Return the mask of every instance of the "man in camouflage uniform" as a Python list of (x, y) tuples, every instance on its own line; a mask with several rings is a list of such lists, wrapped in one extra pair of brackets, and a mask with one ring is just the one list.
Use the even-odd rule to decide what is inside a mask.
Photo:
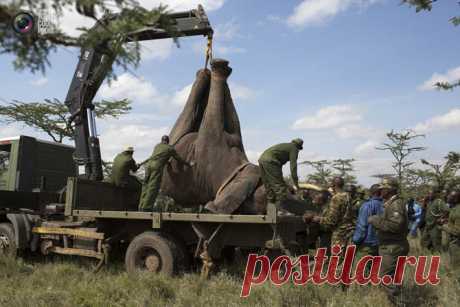
[(173, 158), (184, 165), (193, 166), (193, 163), (189, 163), (180, 157), (173, 146), (169, 145), (169, 137), (165, 135), (162, 138), (160, 144), (156, 145), (146, 167), (146, 171), (139, 207), (139, 211), (152, 211), (161, 186), (162, 177), (164, 168), (169, 162), (170, 158)]
[[(381, 188), (381, 196), (384, 201), (384, 209), (383, 214), (370, 216), (367, 221), (376, 229), (379, 242), (379, 255), (382, 256), (382, 263), (380, 271), (381, 276), (387, 275), (394, 277), (396, 267), (396, 263), (399, 256), (406, 256), (409, 251), (409, 244), (407, 239), (408, 231), (408, 220), (406, 206), (404, 202), (399, 198), (398, 191), (398, 183), (394, 178), (384, 179)], [(391, 284), (392, 285), (383, 286), (389, 298), (393, 303), (397, 303), (402, 287)]]
[(318, 223), (322, 229), (327, 230), (331, 232), (331, 246), (338, 245), (345, 247), (349, 241), (354, 227), (353, 222), (352, 209), (349, 194), (343, 190), (344, 188), (344, 180), (340, 177), (335, 177), (333, 180), (333, 189), (334, 193), (329, 205), (323, 216), (317, 215), (310, 213), (305, 214), (303, 218), (306, 223), (312, 223), (310, 222)]
[(441, 252), (442, 248), (442, 234), (440, 226), (438, 220), (447, 214), (448, 214), (448, 208), (446, 204), (433, 189), (427, 195), (428, 201), (426, 208), (425, 219), (425, 226), (422, 234), (421, 243), (422, 246), (429, 249), (437, 252)]
[(133, 158), (133, 154), (134, 150), (133, 147), (127, 147), (125, 150), (116, 156), (113, 163), (111, 175), (108, 181), (118, 187), (127, 188), (133, 190), (140, 190), (141, 184), (138, 179), (134, 176), (129, 174), (132, 172), (137, 172), (138, 166)]
[(449, 237), (449, 244), (448, 249), (450, 261), (450, 269), (452, 272), (455, 279), (460, 283), (460, 204), (460, 191), (452, 191), (448, 196), (448, 203), (452, 206), (447, 220), (447, 224), (442, 225), (441, 229), (447, 233)]
[(278, 209), (281, 203), (288, 198), (288, 187), (283, 177), (282, 168), (284, 164), (290, 161), (291, 176), (295, 189), (298, 189), (297, 160), (299, 151), (303, 149), (303, 139), (295, 139), (288, 143), (282, 143), (273, 146), (264, 151), (258, 161), (261, 173), (261, 178), (265, 188), (268, 201), (277, 204)]

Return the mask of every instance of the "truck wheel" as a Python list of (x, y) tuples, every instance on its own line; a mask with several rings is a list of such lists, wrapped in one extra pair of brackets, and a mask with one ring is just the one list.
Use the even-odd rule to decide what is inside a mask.
[(15, 257), (17, 254), (17, 246), (16, 248), (14, 229), (12, 225), (9, 223), (0, 223), (0, 256), (6, 255), (7, 256)]
[(126, 270), (131, 273), (140, 270), (144, 270), (156, 273), (160, 273), (171, 276), (175, 273), (177, 264), (177, 258), (174, 245), (171, 241), (155, 232), (145, 232), (133, 238), (127, 249), (125, 259)]

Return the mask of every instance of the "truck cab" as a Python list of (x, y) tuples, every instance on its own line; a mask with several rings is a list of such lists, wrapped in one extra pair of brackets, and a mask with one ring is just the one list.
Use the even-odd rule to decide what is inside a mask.
[(76, 176), (76, 169), (73, 157), (74, 147), (68, 145), (46, 141), (26, 136), (18, 136), (14, 137), (0, 139), (0, 190), (11, 191), (20, 191), (25, 192), (42, 191), (55, 192), (65, 187), (68, 177), (72, 177)]

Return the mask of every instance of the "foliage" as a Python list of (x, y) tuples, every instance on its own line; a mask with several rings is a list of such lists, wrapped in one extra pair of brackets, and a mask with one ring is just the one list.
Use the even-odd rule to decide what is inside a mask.
[(393, 130), (386, 134), (389, 142), (384, 142), (381, 147), (377, 147), (376, 149), (389, 151), (393, 155), (394, 161), (392, 164), (392, 166), (395, 172), (395, 176), (398, 180), (401, 190), (403, 190), (403, 182), (406, 171), (415, 163), (408, 161), (409, 156), (415, 152), (422, 151), (427, 148), (419, 146), (414, 146), (411, 144), (415, 139), (421, 137), (425, 136), (421, 134), (416, 134), (413, 130), (408, 130), (400, 132), (395, 132)]
[[(147, 10), (139, 6), (136, 0), (115, 0), (115, 8), (112, 1), (96, 0), (20, 0), (7, 4), (0, 4), (0, 54), (10, 54), (15, 56), (14, 67), (18, 70), (29, 70), (34, 73), (38, 71), (45, 73), (47, 67), (51, 66), (49, 59), (50, 53), (56, 51), (58, 47), (104, 47), (104, 52), (114, 61), (115, 65), (125, 70), (132, 66), (137, 67), (140, 60), (140, 46), (135, 36), (130, 35), (135, 31), (147, 26), (153, 26), (164, 29), (175, 38), (177, 34), (173, 29), (171, 20), (167, 15), (167, 9), (165, 5), (152, 10)], [(59, 17), (63, 17), (63, 12), (74, 5), (78, 13), (91, 18), (95, 20), (95, 24), (99, 23), (103, 25), (96, 31), (86, 28), (80, 28), (82, 34), (78, 37), (72, 37), (64, 33), (55, 27), (52, 33), (37, 35), (16, 35), (11, 26), (11, 20), (17, 12), (24, 9), (34, 12), (41, 10), (54, 12)], [(110, 67), (107, 67), (109, 80), (114, 76), (110, 61)], [(133, 43), (121, 44), (128, 36)], [(115, 10), (119, 12), (119, 18), (112, 20)], [(103, 18), (98, 18), (96, 12), (104, 12)]]
[(309, 166), (313, 168), (314, 169), (314, 173), (309, 174), (307, 177), (307, 181), (321, 185), (327, 186), (330, 181), (332, 177), (332, 171), (330, 168), (330, 161), (326, 160), (321, 160), (317, 161), (304, 161), (299, 164), (304, 164)]
[[(411, 6), (415, 6), (416, 12), (424, 11), (424, 10), (428, 11), (432, 11), (433, 5), (438, 0), (402, 0), (402, 4), (407, 4)], [(450, 90), (458, 86), (460, 86), (460, 79), (452, 83), (448, 82), (436, 82), (435, 85), (438, 89), (446, 90)], [(455, 26), (456, 26), (460, 25), (460, 16), (455, 16), (449, 19), (449, 21)]]
[(308, 161), (304, 161), (299, 164), (309, 165), (315, 171), (307, 176), (307, 181), (324, 186), (328, 185), (334, 176), (339, 176), (344, 178), (346, 184), (356, 184), (356, 177), (351, 174), (354, 170), (353, 162), (356, 161), (353, 159), (338, 159), (330, 161), (328, 160)]
[[(83, 306), (213, 306), (322, 306), (326, 307), (339, 306), (377, 306), (388, 307), (393, 306), (387, 299), (381, 287), (373, 286), (351, 286), (345, 291), (341, 291), (339, 286), (324, 285), (318, 286), (309, 284), (296, 287), (291, 280), (281, 286), (272, 285), (268, 280), (262, 285), (254, 286), (249, 297), (244, 299), (239, 298), (246, 260), (240, 256), (230, 265), (219, 265), (219, 273), (213, 273), (208, 280), (201, 279), (198, 272), (191, 272), (175, 277), (168, 277), (147, 272), (140, 272), (133, 274), (126, 274), (121, 261), (111, 257), (110, 264), (97, 274), (92, 273), (96, 261), (66, 257), (42, 260), (11, 260), (4, 257), (0, 257), (0, 285), (2, 292), (0, 299), (0, 306), (28, 306), (32, 307)], [(403, 298), (412, 306), (458, 306), (460, 295), (458, 291), (459, 285), (449, 273), (449, 261), (441, 261), (440, 278), (442, 284), (435, 286), (417, 286), (413, 279), (414, 267), (407, 265), (403, 290)], [(411, 238), (411, 255), (431, 255), (418, 249)], [(441, 259), (448, 259), (447, 253), (442, 252)]]
[(436, 186), (439, 191), (446, 190), (450, 190), (458, 184), (458, 178), (457, 174), (460, 169), (460, 154), (455, 152), (449, 152), (445, 158), (446, 162), (442, 164), (438, 164), (430, 162), (424, 159), (420, 160), (423, 164), (428, 166), (430, 168), (426, 172), (426, 176), (431, 180), (432, 184)]
[[(74, 133), (73, 126), (69, 123), (70, 114), (65, 104), (56, 99), (50, 100), (48, 99), (43, 102), (34, 102), (28, 103), (16, 101), (10, 103), (4, 106), (0, 104), (0, 120), (7, 124), (18, 122), (45, 133), (55, 141), (60, 143), (66, 138), (73, 139)], [(109, 101), (103, 100), (99, 102), (94, 102), (96, 117), (101, 118), (109, 117), (116, 118), (131, 111), (130, 101), (126, 99), (117, 101)]]
[(351, 173), (355, 171), (353, 164), (356, 161), (353, 159), (337, 159), (332, 161), (331, 167), (336, 171), (336, 175), (337, 175), (343, 178), (346, 184), (355, 184), (357, 183), (356, 178), (357, 177), (351, 174)]

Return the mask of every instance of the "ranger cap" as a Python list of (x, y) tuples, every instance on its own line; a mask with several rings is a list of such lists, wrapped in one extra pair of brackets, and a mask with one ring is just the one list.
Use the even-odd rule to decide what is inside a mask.
[(293, 138), (292, 143), (293, 143), (297, 145), (300, 149), (303, 149), (303, 145), (304, 141), (302, 139), (298, 138), (294, 139)]
[(127, 146), (129, 147), (126, 147), (124, 151), (127, 152), (134, 152), (134, 148), (131, 146)]
[(398, 183), (396, 179), (394, 178), (384, 178), (381, 184), (380, 185), (380, 189), (397, 189), (398, 187)]

